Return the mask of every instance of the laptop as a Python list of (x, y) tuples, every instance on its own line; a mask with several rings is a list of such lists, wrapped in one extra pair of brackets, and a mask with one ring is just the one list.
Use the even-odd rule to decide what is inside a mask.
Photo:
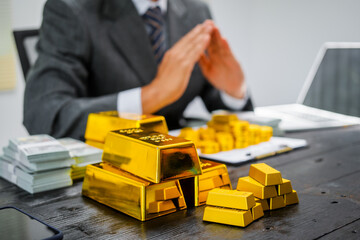
[(282, 119), (279, 126), (283, 130), (287, 132), (346, 126), (360, 124), (360, 43), (351, 43), (341, 42), (337, 43), (329, 42), (322, 46), (313, 64), (298, 98), (296, 104), (291, 104), (261, 107), (255, 108), (256, 115), (267, 117), (273, 117)]

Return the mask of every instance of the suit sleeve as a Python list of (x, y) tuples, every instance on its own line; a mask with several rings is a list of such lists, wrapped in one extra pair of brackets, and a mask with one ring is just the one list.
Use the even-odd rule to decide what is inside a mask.
[(78, 12), (74, 12), (74, 8), (70, 7), (60, 0), (49, 0), (44, 7), (43, 22), (40, 31), (40, 36), (37, 48), (39, 56), (35, 64), (28, 74), (24, 98), (24, 124), (30, 134), (38, 134), (43, 133), (51, 135), (57, 138), (67, 136), (79, 139), (83, 138), (86, 126), (87, 118), (89, 113), (103, 111), (116, 110), (117, 98), (117, 93), (113, 94), (96, 97), (91, 97), (89, 89), (89, 63), (91, 55), (91, 42), (85, 24), (80, 21)]
[[(250, 97), (248, 97), (246, 102), (243, 106), (242, 108), (236, 109), (231, 108), (225, 104), (220, 95), (221, 95), (219, 90), (215, 88), (206, 80), (206, 82), (200, 95), (205, 105), (210, 112), (215, 110), (222, 109), (230, 110), (234, 111), (253, 111), (253, 107), (252, 102)], [(207, 5), (205, 3), (204, 5), (204, 13), (205, 19), (212, 19), (212, 17), (209, 9)]]

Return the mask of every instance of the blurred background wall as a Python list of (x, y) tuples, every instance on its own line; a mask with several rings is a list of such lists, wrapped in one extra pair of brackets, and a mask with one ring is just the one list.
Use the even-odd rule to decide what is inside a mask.
[[(360, 16), (358, 12), (360, 8), (360, 0), (304, 0), (300, 1), (290, 0), (207, 0), (210, 6), (215, 20), (224, 36), (228, 39), (235, 54), (243, 66), (255, 105), (260, 106), (289, 103), (295, 102), (298, 94), (320, 46), (327, 41), (360, 41)], [(15, 89), (8, 91), (0, 91), (0, 147), (6, 145), (9, 138), (25, 135), (26, 131), (22, 124), (24, 82), (19, 62), (17, 60), (17, 81)], [(12, 0), (12, 29), (31, 29), (40, 27), (43, 4), (46, 0)], [(201, 103), (196, 102), (190, 112), (201, 108)]]

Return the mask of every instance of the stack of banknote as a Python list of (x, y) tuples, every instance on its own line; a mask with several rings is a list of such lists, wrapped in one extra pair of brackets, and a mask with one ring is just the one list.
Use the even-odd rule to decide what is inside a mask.
[(80, 179), (84, 177), (87, 165), (101, 162), (102, 150), (88, 145), (80, 141), (71, 138), (55, 139), (48, 135), (34, 135), (21, 138), (10, 139), (8, 146), (3, 148), (3, 154), (0, 158), (0, 176), (9, 181), (17, 185), (30, 193), (36, 193), (72, 185), (74, 179)]
[(63, 138), (58, 140), (70, 153), (71, 158), (75, 160), (75, 165), (74, 163), (71, 167), (71, 178), (74, 180), (83, 178), (85, 174), (86, 168), (87, 165), (101, 162), (102, 152), (104, 152), (100, 149), (93, 147), (78, 140), (77, 140), (70, 138)]
[(0, 156), (0, 175), (8, 181), (12, 182), (30, 193), (36, 193), (72, 185), (72, 180), (70, 175), (71, 171), (71, 166), (76, 162), (71, 157), (68, 149), (55, 139), (47, 135), (36, 135), (19, 138), (11, 139), (10, 138), (8, 146), (4, 147), (3, 150), (4, 155)]

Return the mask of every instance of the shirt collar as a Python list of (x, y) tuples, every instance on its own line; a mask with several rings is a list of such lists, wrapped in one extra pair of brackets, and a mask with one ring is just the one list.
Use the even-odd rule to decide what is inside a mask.
[(149, 8), (154, 7), (160, 7), (162, 14), (165, 14), (167, 10), (167, 6), (168, 0), (159, 0), (155, 1), (149, 0), (132, 0), (140, 16), (144, 15)]

